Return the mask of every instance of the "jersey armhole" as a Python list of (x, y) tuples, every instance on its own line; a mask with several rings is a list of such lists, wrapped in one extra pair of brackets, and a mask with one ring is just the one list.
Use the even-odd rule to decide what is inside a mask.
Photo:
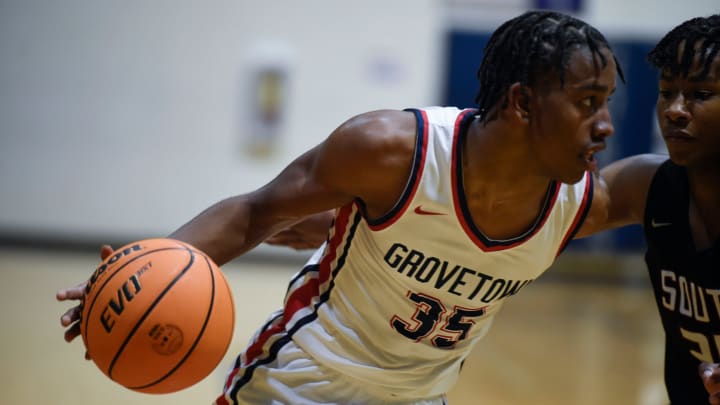
[(586, 181), (583, 195), (583, 199), (577, 211), (572, 223), (557, 252), (556, 256), (559, 256), (563, 252), (582, 226), (587, 215), (591, 208), (594, 192), (594, 178), (590, 172), (586, 172)]

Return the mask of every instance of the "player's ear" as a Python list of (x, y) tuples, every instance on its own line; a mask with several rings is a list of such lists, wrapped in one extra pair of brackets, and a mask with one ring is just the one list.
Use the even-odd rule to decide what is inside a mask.
[(510, 86), (508, 93), (508, 107), (512, 112), (515, 117), (524, 122), (528, 121), (530, 116), (529, 105), (529, 99), (531, 95), (531, 89), (517, 82)]

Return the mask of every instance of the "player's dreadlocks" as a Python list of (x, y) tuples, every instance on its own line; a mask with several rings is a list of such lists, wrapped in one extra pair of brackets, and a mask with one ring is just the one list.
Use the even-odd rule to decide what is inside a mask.
[[(529, 11), (502, 24), (493, 34), (485, 47), (483, 60), (477, 74), (480, 84), (476, 100), (479, 106), (481, 118), (484, 122), (494, 119), (487, 114), (497, 103), (502, 102), (501, 109), (507, 106), (506, 91), (514, 83), (519, 82), (524, 88), (532, 86), (547, 73), (554, 72), (559, 75), (560, 83), (564, 86), (564, 76), (568, 60), (573, 51), (579, 47), (587, 47), (594, 56), (595, 67), (599, 70), (598, 61), (605, 67), (608, 61), (600, 51), (604, 48), (611, 49), (607, 41), (601, 33), (585, 22), (564, 14), (548, 11)], [(620, 65), (613, 54), (620, 78), (625, 81)]]
[[(702, 71), (698, 75), (698, 79), (706, 79), (713, 61), (720, 51), (720, 13), (707, 17), (699, 17), (688, 20), (676, 27), (664, 36), (656, 46), (648, 55), (648, 59), (653, 65), (662, 70), (666, 70), (672, 75), (688, 76), (696, 58), (698, 63), (697, 67), (702, 67)], [(682, 55), (678, 54), (683, 43)]]

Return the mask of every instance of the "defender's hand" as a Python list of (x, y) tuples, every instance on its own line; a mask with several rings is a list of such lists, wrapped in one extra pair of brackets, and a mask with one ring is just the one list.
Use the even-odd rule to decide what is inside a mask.
[(702, 363), (699, 368), (699, 372), (706, 390), (707, 390), (709, 396), (708, 402), (713, 405), (720, 405), (720, 364), (716, 363)]

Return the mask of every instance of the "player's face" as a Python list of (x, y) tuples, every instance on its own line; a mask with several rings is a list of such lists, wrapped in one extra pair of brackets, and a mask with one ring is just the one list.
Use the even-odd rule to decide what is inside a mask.
[[(597, 163), (594, 155), (605, 148), (605, 139), (614, 132), (608, 107), (609, 98), (615, 88), (616, 78), (616, 66), (612, 53), (607, 49), (601, 50), (607, 63), (604, 67), (598, 57), (593, 55), (587, 48), (578, 48), (572, 52), (565, 71), (564, 86), (560, 82), (559, 77), (552, 78), (546, 86), (540, 85), (538, 90), (533, 90), (534, 96), (530, 98), (530, 130), (532, 146), (536, 152), (540, 165), (547, 176), (566, 183), (574, 183), (580, 180), (586, 170), (597, 171)], [(596, 57), (597, 65), (592, 60)]]
[(706, 164), (717, 166), (720, 162), (720, 55), (714, 59), (707, 77), (698, 77), (702, 70), (696, 60), (687, 77), (671, 74), (667, 71), (661, 72), (657, 105), (657, 114), (660, 128), (671, 159), (677, 164), (685, 166), (694, 166)]

